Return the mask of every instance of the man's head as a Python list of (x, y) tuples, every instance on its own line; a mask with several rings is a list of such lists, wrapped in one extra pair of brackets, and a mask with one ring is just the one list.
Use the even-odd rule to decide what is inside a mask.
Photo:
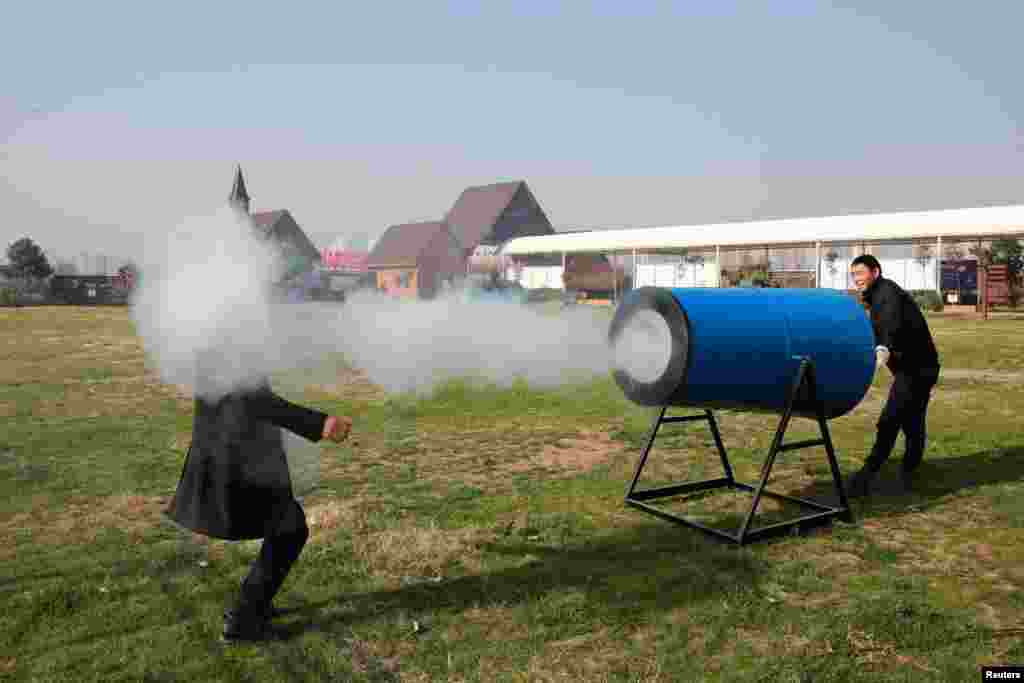
[(853, 277), (854, 283), (857, 289), (862, 292), (871, 286), (881, 275), (881, 266), (876, 258), (871, 255), (866, 254), (856, 257), (851, 264), (850, 271)]

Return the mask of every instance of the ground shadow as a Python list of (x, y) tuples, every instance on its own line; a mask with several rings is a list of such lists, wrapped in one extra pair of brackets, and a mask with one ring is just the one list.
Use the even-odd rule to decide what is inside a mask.
[[(695, 530), (660, 521), (646, 522), (639, 511), (637, 527), (567, 548), (547, 547), (511, 539), (486, 546), (488, 552), (520, 556), (535, 555), (539, 560), (520, 567), (397, 589), (342, 596), (292, 609), (296, 622), (277, 629), (279, 637), (287, 639), (308, 631), (333, 631), (386, 612), (428, 612), (471, 605), (514, 604), (541, 599), (546, 592), (576, 588), (611, 612), (675, 608), (712, 599), (737, 586), (756, 586), (769, 563), (759, 556)], [(904, 494), (898, 483), (898, 458), (881, 470), (874, 495), (868, 499), (852, 501), (855, 523), (863, 519), (919, 511), (941, 506), (950, 494), (991, 484), (1024, 480), (1024, 446), (1010, 446), (957, 457), (927, 459), (920, 467), (918, 483), (912, 493)], [(839, 504), (833, 481), (827, 477), (798, 490), (780, 492), (830, 505)], [(621, 594), (608, 588), (611, 584), (632, 586)], [(779, 537), (755, 542), (757, 547), (782, 541)], [(726, 512), (718, 522), (740, 521)]]
[[(856, 518), (887, 516), (908, 512), (919, 512), (940, 507), (948, 497), (959, 492), (988, 485), (1024, 480), (1024, 445), (1012, 445), (976, 452), (969, 455), (930, 459), (927, 454), (916, 472), (912, 490), (906, 493), (900, 484), (900, 461), (898, 453), (892, 457), (878, 474), (873, 484), (870, 497), (851, 501)], [(838, 504), (832, 480), (817, 481), (791, 494), (829, 504)]]
[(533, 559), (526, 564), (497, 571), (416, 584), (395, 589), (344, 595), (290, 609), (297, 622), (280, 626), (276, 631), (279, 638), (287, 639), (309, 631), (333, 632), (383, 613), (426, 613), (472, 606), (511, 605), (540, 601), (548, 593), (572, 589), (583, 592), (588, 603), (612, 614), (671, 609), (715, 599), (739, 586), (754, 587), (767, 572), (768, 562), (750, 553), (674, 525), (638, 519), (637, 526), (623, 531), (594, 537), (566, 547), (543, 545), (512, 537), (483, 546), (485, 553)]

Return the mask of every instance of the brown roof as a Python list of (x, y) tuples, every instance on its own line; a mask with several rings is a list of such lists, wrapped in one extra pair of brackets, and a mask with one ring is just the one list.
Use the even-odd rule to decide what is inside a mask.
[[(271, 238), (295, 242), (307, 258), (316, 261), (320, 261), (320, 252), (304, 232), (287, 209), (277, 210), (253, 213), (250, 217), (258, 232), (265, 238)], [(284, 218), (289, 218), (289, 220), (282, 222)]]
[(389, 227), (374, 245), (366, 264), (368, 268), (399, 266), (415, 267), (422, 252), (428, 245), (430, 241), (439, 231), (448, 229), (445, 223), (435, 221), (404, 224)]
[(285, 210), (276, 210), (272, 211), (258, 212), (251, 215), (253, 222), (265, 232), (268, 232), (285, 213)]
[(524, 185), (524, 181), (515, 181), (466, 188), (448, 213), (446, 219), (453, 234), (465, 250), (476, 248), (482, 238), (495, 223), (514, 198), (517, 191)]

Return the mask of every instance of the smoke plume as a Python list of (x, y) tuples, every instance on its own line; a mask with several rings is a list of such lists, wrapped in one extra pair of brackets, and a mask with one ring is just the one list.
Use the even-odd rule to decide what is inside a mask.
[(464, 299), (458, 292), (429, 301), (396, 300), (370, 293), (353, 296), (341, 310), (328, 318), (345, 354), (353, 364), (364, 370), (372, 381), (387, 390), (425, 392), (440, 381), (452, 378), (480, 379), (505, 387), (519, 378), (538, 388), (591, 378), (608, 373), (610, 356), (606, 341), (607, 321), (596, 310), (569, 310), (546, 314), (525, 305), (496, 301)]
[(227, 209), (210, 216), (190, 219), (167, 233), (167, 239), (150, 244), (140, 259), (141, 282), (133, 300), (132, 315), (146, 351), (164, 381), (191, 389), (197, 395), (213, 400), (231, 390), (253, 385), (274, 375), (300, 369), (334, 372), (328, 358), (339, 353), (388, 392), (427, 391), (438, 382), (453, 378), (471, 378), (506, 385), (519, 378), (535, 386), (551, 386), (608, 374), (611, 359), (606, 340), (608, 316), (589, 307), (544, 313), (531, 306), (487, 300), (471, 301), (457, 291), (430, 301), (398, 300), (372, 292), (352, 293), (345, 303), (279, 303), (269, 287), (284, 271), (274, 249), (254, 234), (246, 219)]

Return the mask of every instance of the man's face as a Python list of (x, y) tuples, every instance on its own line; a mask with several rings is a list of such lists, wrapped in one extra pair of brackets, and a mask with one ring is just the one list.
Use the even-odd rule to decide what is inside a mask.
[(874, 270), (863, 264), (858, 264), (850, 268), (856, 289), (863, 292), (876, 280), (879, 275), (879, 271), (875, 268)]

